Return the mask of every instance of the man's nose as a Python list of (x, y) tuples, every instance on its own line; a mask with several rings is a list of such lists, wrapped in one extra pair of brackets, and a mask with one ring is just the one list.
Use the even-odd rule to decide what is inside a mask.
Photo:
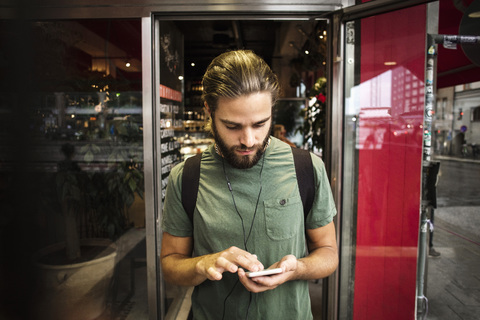
[(240, 142), (243, 146), (244, 145), (248, 148), (250, 148), (254, 146), (255, 142), (255, 138), (253, 130), (249, 129), (251, 128), (247, 128), (242, 131), (242, 134)]

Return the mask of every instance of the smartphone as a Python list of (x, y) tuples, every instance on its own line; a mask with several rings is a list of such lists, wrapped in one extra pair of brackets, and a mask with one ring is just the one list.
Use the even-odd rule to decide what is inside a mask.
[(250, 278), (254, 277), (270, 275), (282, 273), (283, 272), (282, 268), (276, 268), (274, 269), (268, 269), (260, 271), (254, 272), (246, 272), (247, 277), (251, 277)]

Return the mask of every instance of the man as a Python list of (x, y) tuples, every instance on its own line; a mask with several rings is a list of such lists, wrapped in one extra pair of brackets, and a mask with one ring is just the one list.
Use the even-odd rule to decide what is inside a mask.
[[(242, 50), (224, 53), (212, 61), (203, 78), (203, 97), (206, 110), (211, 115), (211, 128), (216, 142), (202, 154), (198, 195), (192, 223), (182, 207), (181, 198), (183, 163), (175, 167), (170, 174), (164, 206), (162, 251), (161, 255), (162, 269), (166, 281), (179, 285), (196, 287), (192, 296), (193, 319), (312, 319), (307, 280), (328, 277), (339, 265), (334, 225), (332, 221), (336, 211), (323, 163), (317, 156), (311, 155), (314, 166), (316, 194), (312, 209), (305, 219), (298, 188), (291, 147), (270, 135), (272, 124), (272, 109), (279, 95), (279, 87), (277, 77), (263, 60), (252, 52)], [(282, 268), (281, 274), (248, 278), (246, 271), (259, 271), (268, 268)]]

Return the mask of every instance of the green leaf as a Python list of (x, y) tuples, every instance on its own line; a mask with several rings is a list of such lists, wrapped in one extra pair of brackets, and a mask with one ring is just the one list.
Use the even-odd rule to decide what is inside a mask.
[(130, 179), (128, 185), (129, 183), (129, 186), (132, 192), (134, 192), (136, 190), (137, 186), (137, 184), (135, 180), (134, 179)]
[(86, 152), (84, 156), (84, 161), (88, 163), (91, 163), (94, 159), (94, 155), (90, 150)]

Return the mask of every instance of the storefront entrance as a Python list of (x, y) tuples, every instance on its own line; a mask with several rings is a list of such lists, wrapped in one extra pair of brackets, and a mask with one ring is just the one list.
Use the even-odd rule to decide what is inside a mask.
[[(159, 206), (162, 202), (170, 170), (176, 164), (195, 154), (202, 152), (213, 140), (205, 128), (207, 121), (201, 100), (201, 80), (205, 69), (213, 57), (228, 50), (239, 48), (251, 50), (262, 56), (278, 75), (282, 84), (283, 96), (274, 112), (274, 123), (285, 126), (288, 138), (297, 143), (299, 147), (310, 147), (320, 155), (326, 145), (326, 122), (322, 124), (322, 134), (317, 140), (322, 139), (322, 148), (304, 143), (302, 128), (304, 121), (303, 113), (312, 95), (315, 85), (319, 79), (326, 83), (327, 51), (327, 32), (328, 20), (294, 16), (278, 17), (271, 15), (266, 19), (256, 19), (250, 16), (233, 16), (227, 17), (219, 15), (214, 17), (179, 17), (159, 16), (153, 22), (153, 45), (158, 50), (153, 51), (153, 78), (157, 81), (153, 86), (153, 99), (154, 106), (152, 115), (154, 136), (160, 138), (156, 144), (158, 160), (162, 169), (157, 169), (156, 184)], [(161, 286), (157, 288), (160, 296), (158, 308), (166, 317), (182, 319), (189, 310), (189, 297), (193, 288), (177, 288), (163, 282), (160, 272), (159, 276)], [(310, 282), (312, 301), (312, 309), (316, 319), (322, 319), (327, 306), (324, 299), (327, 295), (322, 280)], [(328, 111), (324, 103), (322, 111), (325, 118)], [(157, 237), (161, 237), (161, 231), (157, 230)]]

